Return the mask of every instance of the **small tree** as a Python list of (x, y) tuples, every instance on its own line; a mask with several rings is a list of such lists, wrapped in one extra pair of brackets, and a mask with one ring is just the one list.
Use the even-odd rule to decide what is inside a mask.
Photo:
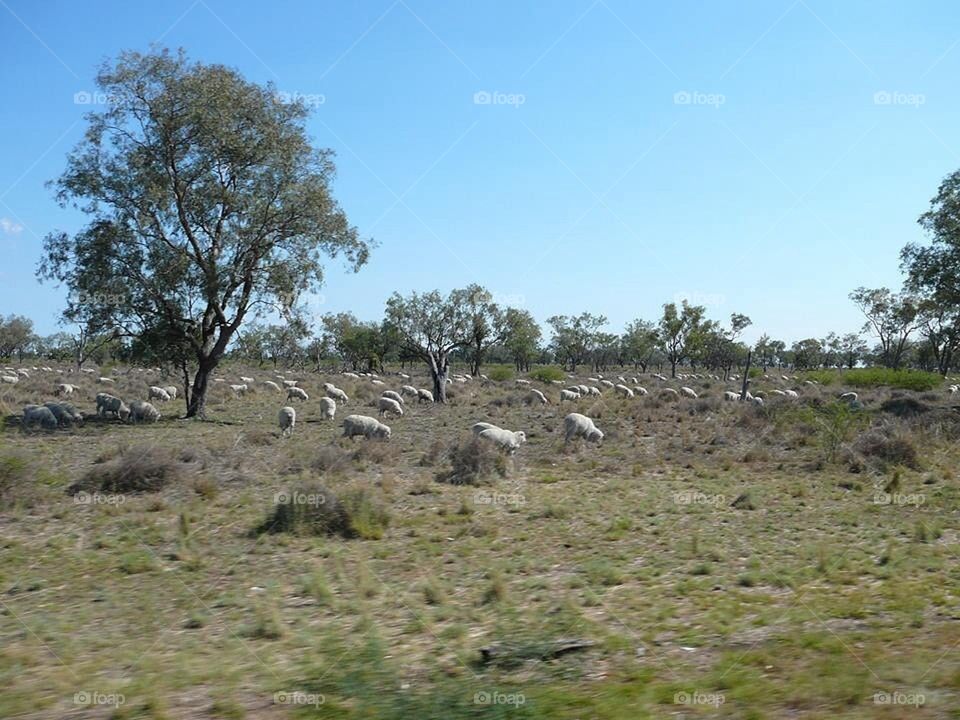
[(508, 308), (505, 313), (504, 322), (506, 329), (504, 344), (511, 357), (518, 372), (529, 371), (531, 362), (538, 356), (542, 332), (540, 328), (529, 311), (513, 308)]
[(600, 329), (607, 324), (607, 318), (603, 316), (596, 316), (586, 312), (578, 316), (554, 316), (547, 319), (553, 330), (553, 337), (551, 343), (556, 358), (568, 366), (571, 372), (575, 372), (578, 365), (583, 363), (591, 351), (595, 349)]
[(850, 297), (859, 308), (866, 318), (864, 332), (872, 331), (878, 338), (880, 345), (880, 360), (886, 367), (897, 369), (900, 365), (909, 337), (918, 326), (920, 317), (917, 303), (912, 297), (894, 293), (886, 288), (870, 289), (861, 286), (851, 293)]
[(0, 317), (0, 357), (7, 358), (13, 358), (15, 354), (22, 363), (22, 355), (34, 338), (32, 320), (23, 316), (10, 315), (6, 318)]
[(493, 301), (491, 293), (479, 285), (470, 285), (460, 293), (465, 311), (469, 317), (469, 342), (466, 348), (472, 375), (479, 375), (486, 354), (491, 347), (503, 341), (508, 329), (503, 312)]
[(323, 278), (322, 256), (344, 254), (355, 271), (366, 262), (369, 250), (332, 196), (330, 186), (335, 171), (331, 151), (312, 148), (304, 126), (307, 110), (302, 102), (283, 103), (273, 88), (250, 83), (229, 67), (188, 62), (184, 55), (163, 51), (155, 54), (123, 53), (115, 64), (103, 65), (96, 84), (112, 101), (103, 111), (90, 113), (85, 138), (68, 158), (67, 169), (55, 184), (59, 202), (81, 207), (93, 220), (77, 236), (55, 233), (47, 237), (38, 276), (65, 284), (72, 292), (64, 318), (82, 324), (94, 318), (97, 326), (135, 336), (158, 326), (164, 331), (153, 336), (190, 346), (196, 368), (186, 416), (202, 416), (211, 375), (245, 321), (265, 308), (293, 313), (301, 293), (318, 288)]
[(690, 306), (685, 299), (680, 308), (674, 303), (668, 303), (663, 306), (663, 315), (659, 323), (659, 339), (661, 348), (671, 365), (671, 376), (675, 378), (677, 365), (687, 359), (701, 341), (703, 332), (711, 327), (711, 323), (705, 320), (705, 308), (701, 306)]
[(396, 292), (388, 299), (386, 311), (387, 319), (400, 335), (406, 348), (427, 363), (433, 382), (433, 393), (435, 402), (446, 403), (446, 387), (451, 356), (456, 351), (467, 346), (471, 340), (472, 317), (463, 301), (465, 290), (454, 290), (445, 298), (437, 291), (421, 294), (415, 292), (405, 298)]
[(637, 319), (627, 325), (625, 331), (621, 337), (621, 350), (624, 360), (645, 372), (650, 361), (657, 350), (658, 342), (657, 331), (652, 323), (641, 319)]

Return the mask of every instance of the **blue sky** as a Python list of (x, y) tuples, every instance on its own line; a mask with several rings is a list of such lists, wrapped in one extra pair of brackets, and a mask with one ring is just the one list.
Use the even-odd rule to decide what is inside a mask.
[(0, 158), (0, 313), (28, 314), (41, 332), (54, 332), (63, 301), (57, 288), (37, 285), (33, 273), (46, 232), (81, 228), (83, 216), (58, 208), (44, 184), (62, 171), (66, 154), (84, 132), (82, 93), (92, 92), (95, 67), (124, 48), (145, 50), (153, 43), (185, 48), (192, 58), (233, 65), (250, 78), (305, 97), (316, 106), (308, 127), (317, 144), (338, 152), (336, 195), (362, 234), (379, 242), (370, 264), (355, 276), (332, 262), (323, 295), (309, 303), (318, 312), (350, 310), (365, 319), (380, 319), (388, 293), (483, 284), (504, 302), (528, 308), (542, 322), (551, 314), (603, 313), (615, 332), (634, 317), (657, 318), (662, 303), (684, 297), (707, 306), (714, 319), (742, 311), (754, 319), (748, 340), (763, 332), (788, 340), (858, 329), (862, 320), (846, 296), (855, 286), (899, 285), (898, 252), (906, 242), (924, 238), (916, 223), (943, 176), (960, 167), (960, 95), (955, 91), (960, 57), (960, 7), (951, 2), (772, 0), (727, 3), (606, 0), (499, 1), (375, 0), (353, 3), (178, 1), (155, 3), (0, 0)]

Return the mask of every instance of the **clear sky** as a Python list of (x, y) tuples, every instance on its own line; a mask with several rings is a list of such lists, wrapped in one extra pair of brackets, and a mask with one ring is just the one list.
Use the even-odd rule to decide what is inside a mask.
[(123, 49), (147, 50), (152, 43), (185, 48), (193, 59), (225, 63), (284, 92), (299, 93), (316, 106), (308, 127), (317, 144), (337, 151), (336, 195), (361, 234), (380, 243), (368, 266), (354, 276), (333, 262), (323, 294), (310, 303), (317, 312), (351, 310), (364, 319), (380, 319), (388, 293), (483, 284), (507, 304), (526, 307), (542, 322), (551, 314), (603, 313), (615, 332), (634, 317), (657, 318), (662, 303), (683, 297), (707, 306), (715, 319), (743, 311), (755, 321), (747, 340), (764, 331), (786, 340), (858, 329), (862, 321), (846, 296), (854, 286), (899, 285), (898, 252), (906, 242), (924, 237), (915, 223), (944, 175), (960, 167), (960, 92), (960, 7), (953, 1), (805, 0), (654, 2), (635, 0), (366, 0), (347, 2), (172, 0), (162, 2), (0, 0), (0, 313), (27, 314), (41, 333), (53, 332), (63, 301), (57, 289), (33, 279), (43, 236), (52, 229), (77, 230), (84, 218), (58, 208), (44, 183), (62, 172), (65, 155), (81, 136), (96, 67)]

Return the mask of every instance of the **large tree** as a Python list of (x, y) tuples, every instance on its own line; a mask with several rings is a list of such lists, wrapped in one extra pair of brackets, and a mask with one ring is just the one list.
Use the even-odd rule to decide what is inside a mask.
[(466, 348), (472, 375), (479, 375), (482, 364), (489, 349), (503, 341), (507, 332), (503, 310), (493, 300), (492, 294), (484, 288), (475, 284), (467, 287), (462, 293), (464, 308), (469, 317), (469, 342)]
[(183, 55), (165, 51), (148, 54), (126, 52), (100, 69), (96, 84), (111, 101), (104, 111), (89, 113), (85, 138), (69, 156), (66, 171), (54, 184), (59, 202), (80, 207), (92, 221), (74, 237), (60, 232), (47, 237), (39, 276), (66, 284), (72, 296), (64, 317), (77, 323), (96, 317), (98, 324), (134, 337), (155, 326), (165, 330), (157, 335), (189, 345), (195, 365), (187, 416), (203, 416), (209, 379), (244, 321), (267, 308), (292, 313), (301, 294), (318, 288), (323, 278), (322, 257), (343, 254), (354, 271), (366, 262), (369, 250), (330, 193), (335, 170), (331, 151), (313, 148), (304, 128), (307, 109), (301, 101), (283, 102), (272, 87), (250, 83), (234, 70), (220, 65), (192, 63)]
[(472, 317), (466, 301), (468, 290), (454, 290), (445, 298), (437, 291), (422, 293), (414, 292), (405, 297), (396, 292), (388, 299), (386, 310), (387, 320), (400, 336), (407, 351), (413, 353), (427, 363), (433, 382), (434, 402), (446, 403), (446, 387), (451, 357), (453, 353), (468, 346), (471, 341)]
[(607, 324), (607, 317), (584, 312), (577, 316), (551, 316), (547, 321), (552, 328), (553, 334), (551, 345), (557, 359), (567, 366), (571, 372), (575, 372), (578, 365), (584, 362), (587, 358), (597, 347), (601, 332), (601, 328)]
[(648, 364), (657, 350), (658, 342), (657, 331), (651, 322), (640, 319), (636, 319), (627, 325), (620, 339), (622, 357), (625, 361), (646, 372)]
[(11, 315), (5, 318), (0, 315), (0, 358), (11, 358), (16, 354), (22, 362), (23, 354), (34, 338), (33, 321), (23, 316)]
[(677, 365), (687, 359), (702, 342), (706, 331), (712, 328), (712, 323), (705, 319), (706, 309), (702, 306), (692, 306), (685, 299), (679, 309), (676, 303), (668, 303), (663, 306), (663, 315), (659, 322), (659, 339), (661, 347), (671, 365), (671, 376), (675, 378)]
[(873, 332), (878, 338), (880, 345), (880, 360), (887, 367), (895, 369), (899, 368), (910, 336), (920, 323), (919, 307), (915, 299), (908, 295), (894, 293), (887, 288), (869, 289), (861, 286), (851, 293), (850, 297), (865, 316), (864, 332)]

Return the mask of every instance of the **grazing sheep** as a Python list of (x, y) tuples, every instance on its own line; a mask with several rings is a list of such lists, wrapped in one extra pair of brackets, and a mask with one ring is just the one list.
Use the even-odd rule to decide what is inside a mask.
[(171, 398), (168, 392), (163, 388), (156, 386), (150, 386), (148, 394), (148, 400), (159, 400), (165, 402), (169, 402)]
[(416, 388), (410, 385), (403, 385), (400, 392), (404, 395), (409, 395), (415, 397), (419, 394)]
[(296, 380), (282, 380), (282, 384), (286, 387), (291, 387), (296, 386), (298, 381)]
[(594, 386), (588, 386), (588, 394), (594, 396), (599, 396), (602, 394), (601, 393), (600, 389)]
[(291, 386), (287, 388), (287, 399), (289, 400), (295, 398), (299, 399), (303, 401), (309, 400), (309, 396), (307, 392), (301, 388), (295, 386)]
[(104, 416), (107, 412), (112, 413), (120, 420), (125, 421), (129, 418), (130, 409), (121, 399), (107, 393), (97, 393), (96, 400), (97, 416)]
[(19, 376), (29, 378), (30, 376), (30, 372), (25, 369), (18, 369), (16, 372)]
[(285, 407), (281, 408), (278, 414), (278, 422), (282, 436), (290, 436), (293, 432), (296, 421), (296, 412), (294, 408), (286, 405)]
[(495, 443), (501, 450), (505, 451), (509, 454), (514, 454), (520, 445), (526, 442), (526, 437), (524, 431), (517, 431), (515, 432), (495, 427), (486, 429), (479, 433), (478, 438)]
[(582, 396), (587, 396), (591, 394), (590, 387), (586, 385), (578, 385), (577, 388)]
[(237, 398), (244, 396), (248, 390), (248, 385), (244, 384), (231, 384), (229, 386)]
[(73, 394), (78, 388), (74, 385), (66, 383), (59, 383), (54, 392), (54, 396), (68, 396)]
[(349, 377), (355, 379), (359, 379), (360, 376), (356, 373), (352, 372), (343, 372), (345, 373), (341, 373), (346, 377)]
[(332, 398), (322, 397), (319, 401), (321, 419), (334, 419), (335, 417), (337, 407), (336, 403)]
[(570, 413), (564, 418), (565, 444), (569, 443), (573, 439), (579, 437), (583, 437), (586, 441), (599, 443), (605, 435), (597, 428), (592, 420), (586, 416), (578, 413)]
[(171, 385), (167, 386), (163, 386), (162, 389), (166, 391), (169, 396), (171, 400), (175, 400), (178, 394), (178, 390), (176, 386)]
[(15, 384), (19, 382), (19, 378), (14, 375), (0, 375), (0, 382), (7, 384)]
[(626, 398), (630, 398), (634, 397), (634, 393), (632, 389), (623, 384), (617, 384), (614, 388), (618, 394), (622, 394)]
[(649, 394), (647, 389), (641, 386), (637, 385), (635, 385), (633, 389), (635, 393), (639, 394), (644, 396)]
[(240, 379), (242, 383), (249, 384), (253, 384), (255, 381), (254, 377), (240, 376)]
[(133, 401), (130, 405), (129, 421), (132, 423), (143, 422), (156, 422), (160, 420), (161, 416), (160, 412), (149, 402), (141, 401)]
[(755, 405), (762, 406), (764, 405), (764, 399), (761, 397), (754, 397), (753, 396), (752, 401)]
[(855, 402), (858, 401), (858, 393), (851, 391), (845, 392), (839, 396), (839, 400), (851, 402)]
[(567, 401), (578, 401), (581, 397), (580, 393), (565, 389), (560, 391), (560, 402)]
[(404, 415), (402, 406), (395, 400), (391, 398), (382, 396), (378, 400), (378, 415), (383, 416), (388, 413), (392, 413), (395, 415), (400, 416)]
[(349, 399), (344, 391), (327, 382), (324, 386), (326, 395), (329, 397), (334, 399), (341, 403), (346, 403)]
[(525, 379), (516, 379), (514, 384), (521, 385), (530, 385), (532, 381)]
[(26, 428), (39, 424), (42, 428), (52, 430), (58, 428), (58, 422), (57, 418), (49, 408), (44, 406), (28, 405), (23, 408), (23, 427)]
[(724, 391), (724, 401), (737, 401), (740, 395), (735, 392), (729, 391)]
[(531, 388), (530, 391), (530, 396), (531, 400), (538, 402), (541, 404), (548, 404), (548, 401), (545, 395), (539, 390)]
[(281, 390), (280, 386), (275, 382), (270, 380), (266, 380), (262, 383), (276, 392), (280, 392)]
[(102, 376), (97, 378), (97, 383), (102, 384), (111, 384), (109, 385), (115, 384), (115, 380), (111, 378)]
[(388, 426), (369, 416), (357, 415), (350, 415), (345, 418), (343, 423), (344, 431), (344, 437), (353, 437), (359, 435), (369, 438), (391, 439), (391, 430)]
[(482, 432), (489, 429), (498, 429), (498, 426), (491, 423), (485, 422), (477, 422), (472, 425), (471, 428), (472, 433), (477, 436)]
[(679, 398), (680, 394), (676, 389), (667, 387), (668, 388), (663, 388), (660, 392), (660, 396), (662, 397)]
[(386, 390), (381, 393), (381, 396), (389, 398), (395, 400), (398, 404), (403, 405), (406, 403), (400, 393), (392, 390)]
[(786, 392), (782, 390), (776, 389), (772, 390), (773, 393), (782, 396), (786, 396)]
[(795, 399), (799, 397), (798, 393), (793, 390), (789, 389), (785, 391), (785, 395), (793, 399)]
[(418, 389), (417, 392), (418, 400), (418, 404), (424, 402), (434, 402), (434, 398), (432, 392), (425, 389)]
[(613, 389), (615, 388), (615, 384), (611, 381), (604, 379), (600, 379), (600, 384), (609, 389)]
[(48, 402), (43, 405), (52, 411), (57, 420), (59, 425), (63, 427), (71, 427), (74, 423), (79, 424), (83, 422), (83, 416), (72, 404), (64, 402)]
[(699, 395), (691, 388), (683, 385), (680, 389), (680, 393), (687, 397), (696, 399)]

